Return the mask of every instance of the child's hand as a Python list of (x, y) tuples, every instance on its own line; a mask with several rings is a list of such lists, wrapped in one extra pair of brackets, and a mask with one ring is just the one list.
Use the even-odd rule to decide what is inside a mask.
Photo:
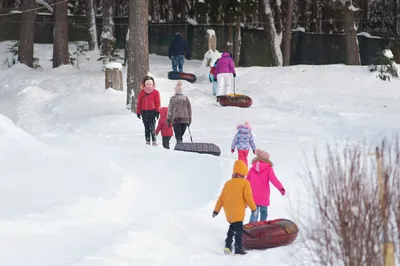
[(214, 218), (218, 215), (218, 213), (214, 211), (212, 215), (213, 219)]
[(285, 193), (285, 189), (280, 189), (280, 192), (284, 197)]
[(258, 212), (257, 213), (257, 209), (253, 211), (252, 210), (252, 215), (255, 216), (257, 216)]
[(233, 149), (231, 149), (231, 153), (234, 153), (235, 150)]

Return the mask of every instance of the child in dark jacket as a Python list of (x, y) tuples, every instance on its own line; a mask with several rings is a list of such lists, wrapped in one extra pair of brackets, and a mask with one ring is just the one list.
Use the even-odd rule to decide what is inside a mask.
[(231, 147), (232, 154), (235, 150), (236, 147), (238, 151), (238, 159), (241, 160), (248, 166), (248, 159), (247, 161), (248, 154), (250, 149), (252, 149), (253, 153), (255, 153), (256, 147), (254, 141), (254, 139), (252, 133), (251, 134), (252, 129), (249, 123), (247, 121), (243, 124), (237, 125), (237, 130), (238, 130), (233, 140)]
[(225, 242), (224, 254), (232, 254), (232, 248), (233, 236), (235, 239), (235, 254), (245, 255), (246, 253), (242, 246), (243, 223), (245, 215), (245, 210), (248, 205), (252, 211), (252, 215), (257, 216), (257, 208), (253, 198), (251, 187), (249, 181), (244, 178), (248, 172), (248, 168), (241, 160), (237, 160), (234, 165), (232, 178), (226, 182), (215, 206), (212, 216), (214, 219), (223, 207), (225, 213), (226, 219), (230, 225), (227, 234)]
[(155, 133), (157, 136), (161, 130), (162, 141), (163, 147), (166, 149), (170, 149), (170, 142), (171, 138), (173, 135), (173, 129), (167, 123), (167, 121), (168, 107), (163, 107), (159, 109), (160, 117), (157, 127), (155, 131)]

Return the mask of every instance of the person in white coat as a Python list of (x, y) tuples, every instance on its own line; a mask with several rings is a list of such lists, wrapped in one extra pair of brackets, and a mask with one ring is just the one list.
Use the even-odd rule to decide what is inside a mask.
[(234, 62), (231, 56), (228, 52), (224, 52), (221, 57), (218, 61), (215, 71), (214, 76), (214, 80), (217, 81), (218, 85), (217, 96), (225, 95), (234, 93), (233, 92), (233, 78), (236, 77), (236, 73), (235, 69)]

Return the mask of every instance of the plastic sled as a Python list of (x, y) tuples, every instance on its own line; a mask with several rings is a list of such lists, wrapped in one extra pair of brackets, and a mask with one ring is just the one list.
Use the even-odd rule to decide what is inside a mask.
[(168, 73), (168, 79), (173, 80), (185, 80), (191, 83), (192, 83), (196, 82), (197, 78), (194, 74), (190, 73), (181, 72), (171, 71), (169, 72)]

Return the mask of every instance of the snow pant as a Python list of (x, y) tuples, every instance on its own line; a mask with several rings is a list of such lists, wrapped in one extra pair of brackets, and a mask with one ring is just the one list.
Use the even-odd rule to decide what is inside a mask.
[(242, 240), (243, 226), (243, 222), (241, 221), (239, 222), (235, 222), (230, 224), (225, 241), (225, 247), (227, 247), (231, 249), (233, 240), (234, 237), (235, 239), (235, 249), (243, 248), (242, 247)]
[(173, 123), (173, 128), (177, 144), (183, 142), (183, 136), (185, 132), (188, 125), (185, 123), (175, 123), (174, 125)]
[(141, 112), (142, 120), (144, 125), (145, 131), (145, 136), (146, 142), (150, 142), (150, 136), (152, 141), (152, 142), (156, 142), (155, 128), (156, 116), (156, 110), (142, 110)]
[(223, 95), (232, 94), (233, 92), (233, 86), (232, 88), (233, 82), (233, 75), (230, 73), (220, 73), (217, 75), (218, 89), (217, 95)]
[(218, 91), (218, 83), (214, 81), (212, 83), (213, 96), (216, 96)]
[(183, 72), (184, 56), (185, 55), (179, 55), (177, 56), (171, 56), (172, 63), (172, 67), (173, 71), (177, 72), (179, 68), (179, 72)]
[(165, 149), (170, 149), (170, 144), (171, 136), (166, 136), (168, 137), (162, 137), (162, 144)]
[(248, 168), (248, 159), (247, 159), (249, 152), (249, 150), (238, 150), (238, 160), (242, 160), (246, 165)]
[(268, 212), (268, 207), (266, 206), (261, 206), (257, 205), (257, 215), (252, 215), (251, 214), (249, 223), (260, 221), (265, 221), (267, 220)]

